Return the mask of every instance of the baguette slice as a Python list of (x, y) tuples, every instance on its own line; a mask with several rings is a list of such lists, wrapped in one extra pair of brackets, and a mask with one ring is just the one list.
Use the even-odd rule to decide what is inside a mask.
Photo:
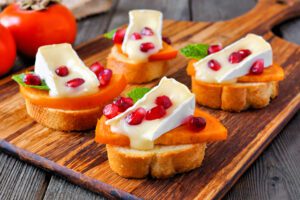
[(31, 117), (36, 121), (41, 124), (45, 126), (56, 130), (67, 131), (77, 131), (93, 129), (97, 125), (97, 120), (102, 114), (102, 108), (101, 106), (89, 109), (77, 110), (65, 110), (49, 108), (38, 106), (33, 104), (29, 101), (25, 99), (26, 108), (29, 115)]
[(248, 109), (249, 107), (256, 108), (262, 108), (268, 105), (271, 99), (273, 99), (278, 96), (279, 90), (279, 81), (261, 82), (246, 83), (224, 84), (218, 84), (206, 83), (195, 80), (195, 77), (192, 76), (192, 92), (195, 94), (197, 103), (212, 108), (216, 109), (220, 109), (228, 111), (239, 112)]
[(120, 74), (124, 74), (128, 83), (136, 83), (136, 84), (149, 82), (153, 80), (161, 77), (165, 75), (169, 68), (168, 61), (154, 61), (142, 63), (137, 63), (130, 60), (125, 56), (119, 53), (117, 47), (113, 45), (111, 52), (108, 57), (107, 60), (107, 68), (111, 69), (116, 73)]
[(145, 151), (132, 149), (128, 147), (120, 147), (118, 146), (106, 145), (107, 152), (108, 154), (108, 158), (111, 169), (119, 175), (126, 178), (143, 178), (149, 175), (156, 178), (165, 178), (170, 177), (178, 173), (186, 172), (196, 168), (200, 166), (204, 158), (205, 153), (206, 143), (197, 144), (179, 145), (170, 146), (156, 145), (154, 149)]

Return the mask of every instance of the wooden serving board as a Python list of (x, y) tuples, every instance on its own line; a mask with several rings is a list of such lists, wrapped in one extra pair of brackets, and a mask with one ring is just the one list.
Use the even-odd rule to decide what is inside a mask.
[[(93, 141), (94, 131), (84, 132), (74, 132), (70, 133), (54, 131), (36, 123), (26, 113), (24, 101), (18, 91), (18, 85), (9, 77), (0, 81), (0, 149), (16, 156), (25, 161), (64, 177), (72, 182), (95, 192), (101, 193), (110, 198), (136, 199), (140, 198), (151, 199), (191, 199), (195, 198), (202, 199), (218, 199), (222, 197), (242, 174), (279, 132), (299, 108), (300, 102), (300, 47), (277, 37), (270, 32), (271, 27), (282, 21), (300, 14), (300, 3), (295, 1), (287, 1), (261, 0), (254, 9), (244, 15), (229, 21), (219, 22), (194, 22), (164, 21), (164, 35), (170, 36), (175, 46), (179, 48), (191, 43), (220, 43), (226, 45), (251, 32), (262, 35), (271, 43), (274, 53), (274, 61), (284, 67), (286, 75), (286, 79), (280, 83), (280, 94), (268, 107), (258, 110), (251, 110), (240, 113), (232, 113), (204, 108), (203, 109), (220, 119), (229, 130), (229, 137), (227, 141), (211, 143), (208, 146), (204, 162), (200, 168), (187, 173), (163, 180), (147, 179), (129, 179), (121, 178), (110, 170), (104, 145), (97, 144)], [(113, 43), (108, 40), (100, 37), (78, 47), (77, 51), (88, 66), (96, 61), (104, 62)], [(173, 67), (167, 74), (190, 87), (190, 78), (184, 73), (187, 60), (180, 56), (172, 63)], [(148, 84), (153, 87), (158, 81)]]

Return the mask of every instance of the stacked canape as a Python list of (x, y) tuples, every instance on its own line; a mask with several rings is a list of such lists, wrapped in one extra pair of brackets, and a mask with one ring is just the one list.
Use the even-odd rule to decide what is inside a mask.
[(227, 138), (227, 130), (216, 118), (196, 108), (195, 107), (195, 97), (186, 86), (173, 79), (163, 78), (159, 84), (134, 103), (129, 97), (121, 97), (104, 108), (104, 114), (98, 122), (95, 134), (95, 141), (106, 145), (109, 163), (112, 170), (121, 176), (131, 178), (142, 178), (148, 175), (158, 178), (163, 178), (191, 170), (200, 166), (204, 157), (207, 142), (223, 140)]
[(99, 63), (95, 63), (88, 69), (72, 48), (70, 44), (58, 44), (40, 47), (37, 53), (34, 71), (13, 76), (13, 79), (19, 83), (21, 93), (25, 99), (28, 114), (36, 121), (46, 126), (54, 129), (67, 131), (76, 130), (84, 130), (94, 128), (97, 122), (97, 118), (101, 117), (103, 106), (119, 95), (126, 85), (126, 80), (123, 75), (113, 74), (110, 69), (106, 69)]
[(177, 50), (171, 47), (169, 38), (162, 38), (162, 30), (163, 18), (161, 12), (153, 10), (133, 10), (129, 12), (129, 24), (127, 28), (118, 29), (113, 36), (113, 40), (115, 44), (112, 48), (111, 52), (107, 59), (107, 67), (118, 73), (123, 73), (129, 83), (144, 83), (160, 77), (164, 76), (170, 67), (168, 61), (176, 57), (177, 55)]
[[(187, 70), (192, 79), (192, 91), (196, 94), (196, 99), (199, 104), (213, 108), (239, 112), (250, 107), (257, 108), (261, 108), (267, 106), (271, 99), (275, 98), (278, 94), (278, 89), (279, 81), (284, 80), (284, 70), (278, 65), (273, 63), (272, 50), (271, 45), (261, 37), (254, 34), (248, 34), (247, 36), (223, 49), (218, 45), (211, 46), (208, 50), (209, 55), (205, 55), (198, 60), (194, 59), (189, 62)], [(183, 49), (182, 52), (188, 57), (194, 57), (188, 55), (197, 55), (197, 53)], [(193, 50), (197, 51), (195, 47)]]

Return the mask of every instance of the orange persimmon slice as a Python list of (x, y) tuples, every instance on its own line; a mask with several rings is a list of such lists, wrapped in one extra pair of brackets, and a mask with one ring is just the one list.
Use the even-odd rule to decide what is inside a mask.
[[(218, 119), (207, 113), (196, 108), (195, 112), (195, 116), (203, 117), (206, 121), (206, 127), (202, 130), (198, 132), (194, 132), (190, 130), (187, 126), (183, 125), (176, 128), (164, 134), (155, 140), (155, 144), (168, 145), (191, 144), (206, 142), (224, 140), (227, 138), (227, 129), (220, 123)], [(129, 138), (125, 135), (114, 133), (110, 131), (110, 126), (106, 125), (105, 122), (106, 119), (103, 115), (98, 121), (95, 133), (95, 141), (99, 143), (108, 144), (119, 146), (129, 146), (130, 142)]]
[[(153, 54), (149, 56), (149, 61), (153, 61), (168, 60), (175, 58), (177, 56), (178, 50), (175, 49), (170, 45), (164, 42), (163, 43), (163, 47), (160, 51), (155, 54)], [(127, 58), (127, 55), (122, 52), (121, 45), (118, 44), (114, 44), (117, 46), (118, 52), (119, 53), (125, 55)]]
[[(265, 68), (263, 73), (259, 75), (255, 75), (249, 74), (238, 78), (238, 82), (265, 82), (276, 81), (280, 81), (284, 79), (284, 71), (282, 67), (277, 64), (273, 64), (273, 65), (267, 68)], [(195, 70), (193, 64), (198, 61), (194, 60), (190, 60), (187, 67), (187, 74), (191, 76), (195, 76)]]
[(127, 84), (126, 80), (124, 76), (119, 74), (113, 74), (109, 84), (106, 87), (100, 88), (99, 92), (92, 94), (82, 96), (70, 97), (62, 97), (64, 98), (57, 97), (53, 97), (49, 96), (49, 92), (44, 90), (40, 90), (28, 87), (20, 86), (20, 91), (24, 98), (29, 101), (33, 104), (44, 107), (51, 108), (69, 110), (78, 110), (92, 108), (102, 106), (111, 101), (121, 93), (125, 88)]

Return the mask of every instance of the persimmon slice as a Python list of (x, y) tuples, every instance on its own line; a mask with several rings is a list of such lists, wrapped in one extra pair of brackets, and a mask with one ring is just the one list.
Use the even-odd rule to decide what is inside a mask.
[[(277, 64), (273, 64), (273, 65), (267, 68), (265, 68), (263, 73), (259, 75), (255, 75), (249, 74), (238, 78), (238, 82), (265, 82), (276, 81), (280, 81), (284, 79), (284, 71), (282, 67)], [(187, 74), (191, 76), (195, 76), (195, 72), (196, 74), (193, 64), (198, 61), (194, 60), (190, 60), (187, 67)]]
[(57, 109), (70, 110), (78, 110), (92, 108), (102, 106), (111, 101), (121, 93), (125, 88), (127, 84), (126, 80), (124, 76), (119, 74), (114, 74), (111, 79), (109, 84), (104, 87), (99, 89), (99, 92), (93, 94), (81, 96), (73, 97), (64, 97), (62, 98), (49, 96), (48, 91), (40, 90), (28, 87), (20, 86), (20, 91), (24, 98), (29, 101), (33, 104), (44, 107)]
[[(149, 57), (149, 61), (153, 61), (168, 60), (175, 58), (177, 56), (178, 50), (175, 49), (170, 45), (164, 42), (163, 43), (163, 47), (160, 51), (155, 54), (150, 55)], [(127, 57), (128, 57), (127, 55), (122, 52), (121, 45), (119, 44), (114, 44), (117, 46), (118, 52), (118, 53), (122, 54)]]
[[(224, 140), (227, 138), (227, 129), (220, 123), (218, 119), (207, 113), (196, 108), (195, 112), (195, 116), (199, 116), (205, 118), (206, 122), (206, 127), (202, 130), (198, 132), (194, 132), (184, 125), (178, 127), (164, 134), (155, 140), (155, 144), (168, 145), (190, 144), (206, 142)], [(106, 119), (103, 115), (98, 121), (95, 133), (95, 141), (99, 143), (114, 145), (119, 146), (129, 146), (130, 142), (129, 138), (125, 135), (114, 133), (110, 131), (110, 126), (106, 125), (105, 122)]]

